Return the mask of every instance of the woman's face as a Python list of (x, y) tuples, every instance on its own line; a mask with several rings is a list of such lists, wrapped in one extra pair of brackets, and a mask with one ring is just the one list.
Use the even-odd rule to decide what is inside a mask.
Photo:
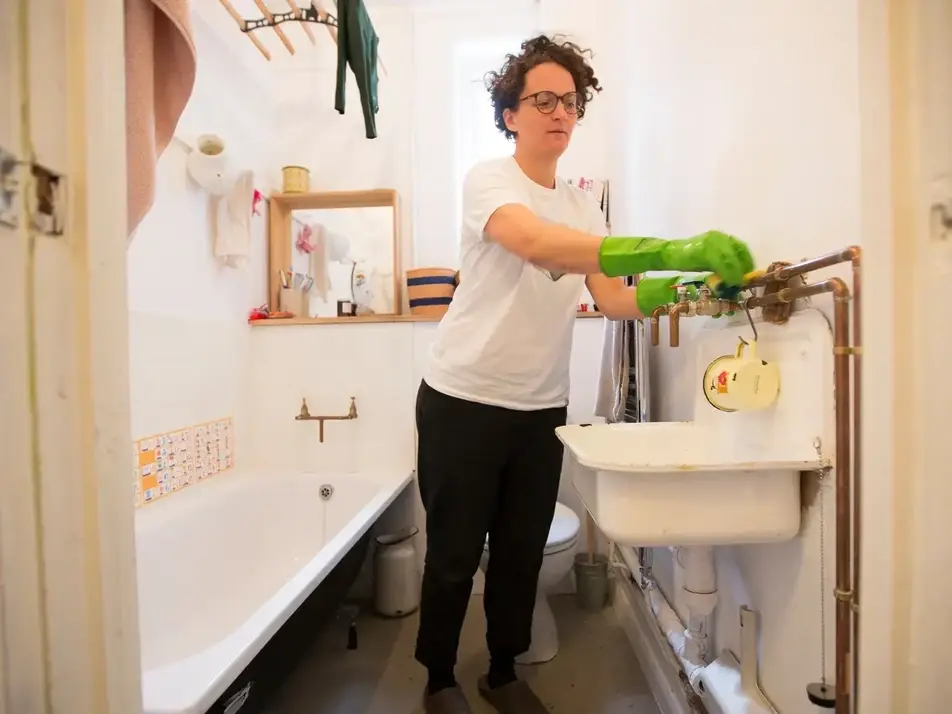
[(516, 142), (520, 148), (533, 154), (553, 158), (559, 158), (566, 149), (577, 122), (577, 110), (580, 103), (572, 75), (564, 68), (555, 62), (547, 62), (531, 69), (525, 76), (525, 87), (520, 96), (521, 100), (514, 111), (506, 110), (505, 117), (507, 127), (516, 134)]

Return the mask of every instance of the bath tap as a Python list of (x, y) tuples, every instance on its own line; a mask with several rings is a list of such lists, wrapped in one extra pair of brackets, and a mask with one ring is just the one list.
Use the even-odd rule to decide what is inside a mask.
[(306, 402), (306, 398), (302, 398), (302, 402), (299, 414), (295, 416), (295, 420), (300, 421), (319, 421), (319, 439), (320, 443), (324, 443), (324, 421), (339, 421), (354, 420), (358, 418), (355, 397), (351, 397), (349, 409), (347, 415), (311, 415)]
[(671, 347), (678, 347), (680, 340), (680, 321), (681, 317), (713, 316), (731, 312), (737, 309), (737, 305), (731, 301), (714, 298), (708, 286), (702, 286), (698, 288), (696, 300), (689, 300), (686, 287), (682, 286), (678, 288), (678, 301), (657, 307), (652, 313), (650, 320), (650, 337), (652, 346), (658, 346), (660, 342), (660, 318), (666, 314), (669, 319), (669, 343)]

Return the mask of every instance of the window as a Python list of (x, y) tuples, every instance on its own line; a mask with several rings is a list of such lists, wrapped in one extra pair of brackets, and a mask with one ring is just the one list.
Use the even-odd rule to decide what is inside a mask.
[[(459, 44), (456, 49), (456, 140), (455, 175), (457, 186), (461, 186), (463, 179), (472, 166), (482, 161), (512, 154), (513, 144), (495, 127), (493, 106), (485, 86), (485, 75), (501, 66), (507, 53), (518, 51), (522, 38), (493, 38)], [(457, 226), (462, 222), (461, 192), (457, 190)]]

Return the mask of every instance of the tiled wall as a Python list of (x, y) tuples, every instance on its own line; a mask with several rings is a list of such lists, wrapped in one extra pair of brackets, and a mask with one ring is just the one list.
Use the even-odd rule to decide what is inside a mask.
[[(247, 410), (250, 426), (244, 429), (240, 419), (241, 470), (261, 474), (311, 472), (341, 475), (383, 467), (410, 470), (414, 469), (416, 440), (414, 410), (416, 394), (437, 327), (436, 323), (258, 326), (251, 329), (249, 383), (251, 408)], [(604, 324), (601, 320), (579, 319), (575, 326), (575, 342), (572, 356), (569, 419), (574, 422), (594, 422), (595, 380), (601, 359)], [(317, 441), (316, 426), (294, 420), (304, 396), (312, 413), (345, 414), (350, 396), (355, 396), (359, 415), (357, 421), (328, 424), (324, 444)], [(584, 517), (584, 509), (565, 469), (558, 499)], [(426, 522), (415, 485), (408, 496), (413, 512), (402, 514), (422, 530)], [(416, 546), (421, 568), (425, 550), (425, 535), (421, 532)], [(482, 593), (482, 573), (477, 573), (474, 592)], [(587, 548), (585, 528), (580, 532), (580, 550)]]
[[(131, 431), (136, 443), (135, 504), (142, 505), (230, 467), (237, 447), (244, 450), (250, 443), (247, 432), (248, 328), (245, 320), (249, 309), (265, 301), (267, 273), (267, 211), (252, 217), (250, 259), (246, 270), (224, 267), (214, 256), (209, 219), (209, 196), (187, 176), (187, 158), (197, 136), (211, 131), (224, 139), (233, 167), (254, 171), (256, 188), (267, 194), (279, 184), (281, 163), (275, 156), (275, 139), (259, 127), (275, 125), (277, 108), (269, 101), (247, 102), (249, 81), (256, 93), (258, 75), (241, 68), (213, 28), (203, 21), (199, 12), (193, 12), (193, 35), (200, 59), (195, 89), (175, 131), (177, 139), (164, 152), (158, 164), (155, 204), (134, 234), (128, 252)], [(137, 467), (148, 465), (154, 458), (155, 484), (147, 473), (145, 483)], [(161, 449), (175, 449), (173, 468), (168, 468)], [(246, 451), (240, 452), (240, 467), (247, 466)]]
[(182, 489), (201, 480), (228, 470), (234, 465), (234, 425), (232, 417), (139, 439), (134, 444), (136, 466), (134, 475), (135, 505), (140, 506)]

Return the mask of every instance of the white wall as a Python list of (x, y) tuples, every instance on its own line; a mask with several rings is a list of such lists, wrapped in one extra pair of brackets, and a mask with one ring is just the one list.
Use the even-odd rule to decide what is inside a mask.
[(410, 98), (415, 111), (414, 142), (414, 262), (418, 265), (442, 265), (458, 267), (459, 223), (457, 211), (460, 189), (456, 181), (462, 168), (457, 164), (463, 157), (457, 155), (459, 123), (456, 113), (458, 82), (463, 75), (460, 52), (465, 43), (472, 52), (476, 47), (502, 42), (503, 47), (478, 51), (485, 58), (483, 73), (500, 68), (506, 53), (518, 51), (518, 41), (533, 34), (538, 26), (538, 7), (530, 0), (507, 3), (504, 11), (498, 1), (461, 6), (452, 3), (419, 8), (413, 16), (413, 72)]
[[(266, 216), (255, 218), (253, 259), (246, 273), (218, 265), (211, 251), (206, 196), (185, 173), (187, 146), (199, 133), (214, 132), (226, 139), (234, 161), (255, 171), (258, 187), (265, 192), (280, 185), (280, 166), (291, 163), (310, 167), (312, 190), (395, 188), (402, 198), (404, 265), (456, 264), (454, 41), (531, 35), (537, 19), (532, 2), (517, 17), (459, 6), (421, 9), (370, 3), (388, 76), (381, 77), (376, 139), (366, 140), (356, 84), (349, 72), (345, 115), (333, 110), (337, 53), (320, 27), (314, 47), (295, 33), (296, 56), (289, 57), (269, 39), (271, 88), (266, 92), (257, 72), (245, 73), (241, 64), (266, 61), (229, 38), (243, 39), (206, 9), (193, 14), (200, 60), (195, 92), (176, 133), (183, 139), (170, 147), (160, 161), (156, 204), (137, 232), (129, 251), (131, 384), (134, 438), (227, 416), (236, 417), (236, 465), (268, 472), (282, 469), (348, 472), (382, 463), (412, 470), (415, 461), (414, 400), (435, 326), (428, 324), (248, 328), (245, 321), (248, 310), (266, 300)], [(592, 421), (594, 370), (601, 342), (601, 320), (579, 320), (573, 366), (572, 419)], [(324, 445), (319, 443), (314, 428), (292, 420), (305, 396), (313, 413), (344, 413), (350, 396), (356, 396), (360, 418), (353, 424), (328, 424)], [(396, 504), (387, 522), (424, 522), (415, 487)], [(580, 503), (565, 478), (562, 499), (582, 513)], [(580, 160), (574, 166), (590, 175), (603, 168)]]
[[(448, 4), (416, 6), (369, 2), (388, 76), (381, 77), (377, 139), (366, 140), (355, 81), (349, 73), (347, 110), (342, 117), (333, 108), (337, 56), (321, 34), (316, 48), (295, 40), (299, 57), (275, 56), (279, 86), (277, 162), (306, 165), (311, 170), (311, 190), (395, 188), (401, 197), (405, 265), (457, 265), (458, 238), (457, 203), (456, 111), (457, 49), (461, 43), (488, 43), (500, 38), (526, 38), (538, 29), (538, 9), (535, 2), (479, 5)], [(252, 433), (252, 450), (258, 468), (344, 471), (385, 463), (412, 470), (415, 460), (414, 400), (436, 325), (428, 324), (253, 328), (251, 337)], [(601, 344), (602, 321), (578, 320), (573, 364), (572, 419), (591, 422), (594, 399), (594, 375)], [(312, 413), (344, 413), (349, 396), (356, 396), (360, 417), (354, 424), (328, 425), (325, 444), (318, 444), (314, 428), (292, 421), (305, 396)], [(397, 515), (423, 526), (424, 519), (415, 488), (394, 507)], [(598, 161), (576, 153), (574, 171), (594, 176), (605, 170), (600, 151)], [(582, 515), (580, 502), (565, 477), (562, 498)], [(503, 59), (502, 50), (484, 69), (496, 69)], [(597, 131), (586, 123), (576, 137)], [(419, 542), (421, 562), (425, 540)]]
[[(563, 30), (596, 53), (593, 63), (605, 87), (577, 134), (560, 173), (606, 176), (613, 181), (614, 232), (677, 238), (717, 226), (748, 239), (760, 263), (811, 256), (860, 240), (858, 33), (855, 4), (785, 7), (733, 0), (730, 9), (607, 1), (599, 14), (581, 12), (575, 2), (544, 0), (505, 16), (460, 5), (428, 5), (414, 13), (405, 5), (370, 3), (389, 75), (381, 79), (378, 139), (366, 140), (355, 85), (350, 79), (346, 115), (333, 111), (335, 55), (325, 36), (312, 48), (295, 38), (299, 56), (274, 58), (277, 103), (273, 116), (246, 98), (200, 78), (195, 107), (208, 100), (205, 113), (228, 107), (213, 123), (220, 134), (233, 124), (252, 146), (277, 136), (273, 153), (252, 155), (273, 171), (285, 162), (308, 165), (314, 189), (393, 187), (403, 199), (404, 264), (456, 264), (456, 227), (452, 41)], [(243, 311), (263, 299), (263, 262), (245, 279), (216, 268), (200, 231), (202, 200), (188, 189), (173, 152), (163, 160), (163, 199), (189, 216), (188, 227), (155, 210), (130, 251), (133, 332), (161, 322), (150, 348), (133, 346), (133, 394), (141, 426), (165, 413), (240, 408), (227, 386), (248, 375), (251, 427), (237, 445), (256, 468), (349, 471), (383, 462), (411, 469), (414, 461), (413, 401), (434, 327), (426, 324), (253, 328), (248, 338)], [(721, 606), (716, 634), (717, 646), (737, 646), (737, 606), (747, 603), (762, 614), (762, 676), (764, 687), (782, 712), (809, 711), (802, 687), (819, 676), (819, 596), (816, 510), (807, 517), (803, 538), (782, 546), (726, 549), (718, 553)], [(679, 350), (660, 347), (652, 354), (656, 418), (686, 419), (691, 385), (678, 380), (695, 326), (687, 323)], [(589, 421), (601, 336), (600, 321), (578, 321), (570, 418)], [(157, 353), (184, 364), (178, 377), (203, 396), (184, 408), (163, 390), (148, 391), (147, 366)], [(172, 329), (193, 334), (205, 365), (246, 353), (250, 360), (230, 374), (206, 370), (200, 376), (161, 338)], [(356, 396), (360, 417), (354, 424), (328, 425), (325, 443), (292, 419), (305, 395), (314, 414), (344, 412), (349, 396)], [(166, 286), (154, 276), (163, 259), (192, 273), (183, 291), (153, 299)], [(679, 608), (676, 579), (665, 552), (656, 553), (656, 567), (664, 588)], [(423, 522), (414, 492), (398, 508), (403, 518)], [(195, 133), (211, 128), (191, 105), (188, 124)], [(562, 498), (581, 510), (566, 478)], [(145, 403), (165, 405), (148, 416)]]
[(272, 187), (274, 127), (273, 106), (270, 101), (253, 101), (261, 86), (229, 60), (231, 53), (197, 16), (194, 33), (200, 59), (194, 93), (183, 115), (175, 139), (159, 161), (155, 204), (138, 228), (128, 249), (128, 288), (131, 380), (132, 434), (134, 439), (230, 416), (236, 418), (236, 463), (240, 465), (249, 444), (246, 383), (249, 369), (248, 311), (265, 301), (267, 222), (266, 205), (260, 204), (261, 216), (254, 217), (251, 263), (245, 271), (222, 266), (214, 257), (208, 210), (209, 196), (186, 174), (186, 157), (199, 133), (220, 134), (235, 166), (255, 171), (256, 186), (266, 195)]
[[(734, 0), (725, 4), (662, 4), (646, 1), (628, 3), (624, 23), (627, 77), (626, 132), (618, 135), (617, 150), (624, 155), (625, 204), (616, 213), (616, 230), (667, 237), (687, 236), (713, 227), (729, 231), (748, 241), (761, 268), (773, 260), (796, 260), (861, 242), (860, 128), (857, 3), (831, 3), (815, 0), (792, 4)], [(803, 688), (820, 676), (819, 520), (816, 506), (807, 514), (800, 539), (781, 545), (718, 549), (717, 558), (719, 598), (715, 637), (717, 648), (739, 645), (738, 606), (748, 605), (761, 613), (761, 683), (778, 710), (788, 714), (813, 712)], [(652, 354), (652, 387), (656, 420), (690, 419), (694, 384), (681, 378), (697, 323), (682, 326), (681, 348), (657, 347)], [(684, 615), (668, 551), (656, 550), (655, 565), (663, 588)], [(827, 674), (833, 675), (833, 583), (828, 578), (825, 595), (827, 623)], [(834, 524), (831, 491), (826, 498), (827, 534)], [(827, 550), (828, 570), (833, 551)]]
[(273, 128), (276, 144), (271, 165), (278, 167), (288, 164), (301, 165), (310, 169), (311, 191), (358, 190), (377, 188), (395, 189), (399, 193), (403, 244), (403, 268), (411, 261), (413, 222), (412, 137), (413, 105), (407, 97), (414, 67), (411, 62), (413, 37), (412, 17), (406, 8), (372, 8), (374, 27), (380, 39), (380, 53), (388, 75), (379, 77), (379, 112), (376, 116), (377, 138), (367, 140), (358, 89), (353, 73), (348, 69), (345, 112), (342, 116), (334, 108), (337, 73), (337, 49), (322, 27), (316, 27), (316, 45), (294, 38), (299, 53), (294, 57), (276, 54), (273, 80), (277, 99), (276, 120)]

